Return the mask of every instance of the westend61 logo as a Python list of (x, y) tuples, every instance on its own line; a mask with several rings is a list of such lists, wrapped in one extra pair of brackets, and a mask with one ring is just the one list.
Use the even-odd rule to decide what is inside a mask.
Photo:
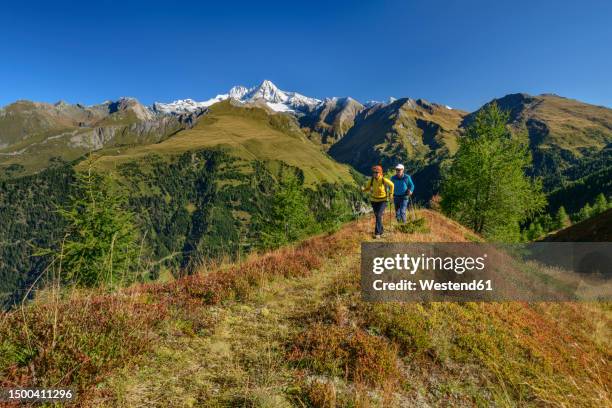
[(518, 300), (523, 301), (612, 300), (612, 243), (541, 243), (519, 244), (463, 243), (377, 243), (362, 243), (361, 262), (361, 283), (363, 300), (370, 301), (496, 301)]

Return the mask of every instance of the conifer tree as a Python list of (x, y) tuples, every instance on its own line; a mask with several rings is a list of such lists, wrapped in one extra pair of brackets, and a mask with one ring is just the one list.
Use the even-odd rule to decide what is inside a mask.
[(138, 233), (133, 221), (133, 214), (126, 209), (127, 197), (111, 175), (94, 173), (91, 161), (87, 171), (76, 175), (77, 184), (76, 189), (77, 193), (72, 196), (68, 207), (59, 210), (60, 214), (66, 219), (68, 226), (65, 238), (57, 255), (61, 261), (63, 275), (71, 282), (84, 286), (108, 285), (112, 286), (124, 284), (132, 280), (132, 274), (137, 265), (138, 247)]
[(570, 219), (564, 207), (565, 206), (560, 206), (555, 216), (555, 228), (558, 229), (562, 229), (568, 227), (571, 223)]
[(595, 215), (604, 212), (608, 207), (608, 203), (606, 198), (603, 193), (600, 193), (596, 198), (593, 207), (593, 214), (591, 215)]
[(576, 220), (578, 221), (582, 221), (587, 219), (591, 217), (592, 215), (592, 208), (589, 203), (586, 203), (578, 212), (576, 215)]
[(546, 202), (540, 181), (530, 179), (526, 174), (531, 165), (531, 157), (527, 145), (512, 135), (507, 126), (509, 114), (501, 110), (493, 102), (477, 114), (472, 124), (468, 126), (466, 135), (459, 139), (459, 148), (449, 168), (444, 171), (441, 189), (441, 206), (444, 212), (476, 231), (491, 239), (503, 241), (517, 241), (520, 237), (520, 223), (532, 217), (542, 209)]
[(262, 246), (271, 248), (277, 247), (304, 237), (316, 231), (318, 225), (313, 214), (308, 205), (308, 200), (299, 179), (294, 174), (288, 174), (281, 183), (279, 189), (274, 196), (270, 211), (263, 226), (261, 236)]
[(545, 233), (545, 232), (541, 224), (537, 222), (536, 221), (534, 228), (533, 235), (532, 239), (538, 239), (542, 237)]

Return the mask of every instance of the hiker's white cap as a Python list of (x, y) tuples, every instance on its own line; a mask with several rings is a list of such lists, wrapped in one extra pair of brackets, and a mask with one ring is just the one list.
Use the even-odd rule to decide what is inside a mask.
[(397, 164), (395, 167), (395, 169), (402, 170), (404, 170), (404, 166), (401, 164)]

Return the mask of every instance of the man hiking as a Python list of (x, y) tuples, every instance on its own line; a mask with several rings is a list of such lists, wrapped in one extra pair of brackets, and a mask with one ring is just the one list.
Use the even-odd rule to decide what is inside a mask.
[[(394, 188), (393, 182), (383, 176), (383, 171), (382, 166), (378, 165), (372, 167), (372, 176), (367, 185), (361, 190), (365, 192), (370, 191), (370, 199), (376, 219), (374, 238), (380, 238), (383, 234), (383, 217), (388, 198), (393, 196)], [(389, 189), (389, 193), (387, 193), (387, 186)]]
[(415, 186), (409, 174), (405, 174), (403, 164), (397, 164), (395, 168), (396, 174), (390, 178), (394, 185), (394, 195), (393, 195), (397, 221), (404, 223), (406, 222), (406, 212), (409, 198), (413, 193)]

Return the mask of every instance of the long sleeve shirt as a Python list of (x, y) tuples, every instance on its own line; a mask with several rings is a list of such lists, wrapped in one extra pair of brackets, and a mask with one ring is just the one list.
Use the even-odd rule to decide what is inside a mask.
[[(388, 179), (381, 176), (377, 178), (371, 178), (368, 184), (361, 190), (365, 192), (370, 191), (370, 197), (371, 201), (376, 202), (387, 201), (388, 197), (392, 197), (394, 193), (394, 183)], [(389, 194), (387, 194), (387, 187), (389, 190)]]
[(394, 184), (395, 189), (394, 190), (394, 195), (398, 197), (405, 196), (408, 192), (413, 193), (415, 186), (409, 174), (404, 174), (401, 178), (394, 174), (391, 178), (391, 180)]

